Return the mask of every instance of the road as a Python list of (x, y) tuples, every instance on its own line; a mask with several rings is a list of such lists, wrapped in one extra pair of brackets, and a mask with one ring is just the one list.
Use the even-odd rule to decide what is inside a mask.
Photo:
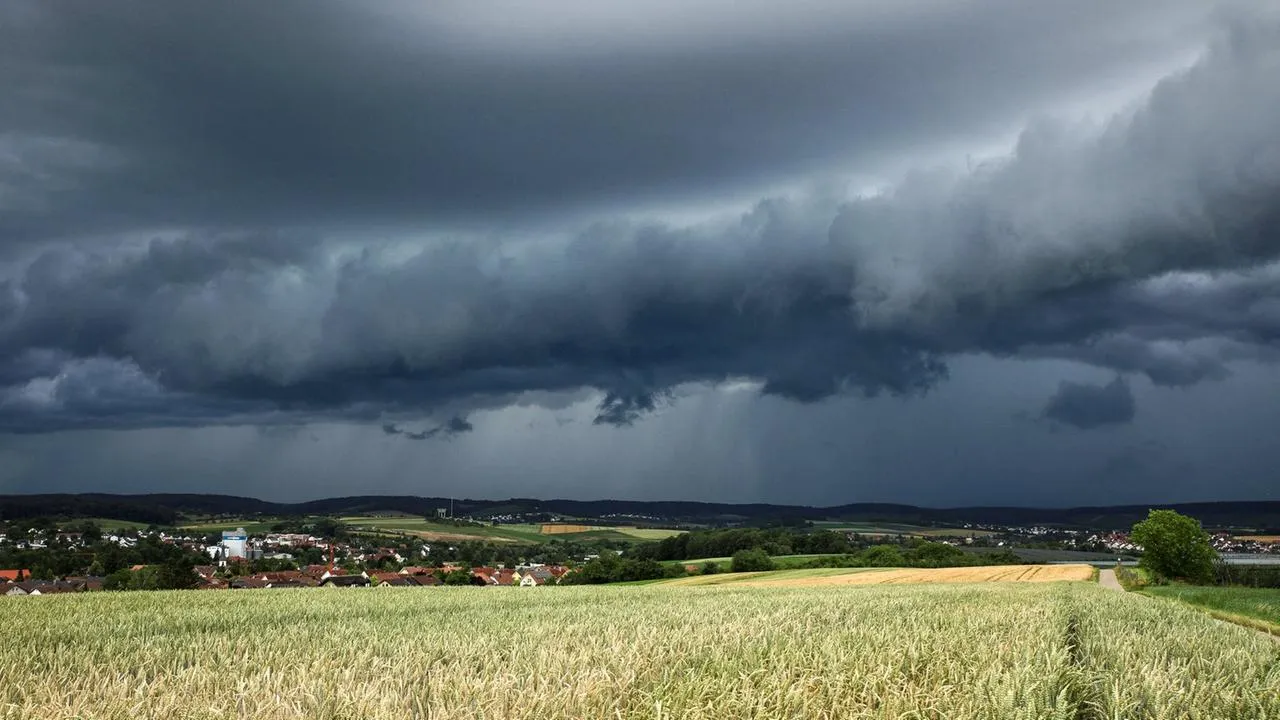
[(1124, 592), (1124, 588), (1119, 582), (1114, 569), (1102, 569), (1099, 573), (1098, 581), (1100, 586), (1107, 589), (1122, 592)]

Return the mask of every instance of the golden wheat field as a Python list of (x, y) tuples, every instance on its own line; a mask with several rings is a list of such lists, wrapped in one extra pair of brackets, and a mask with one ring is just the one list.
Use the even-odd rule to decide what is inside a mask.
[(997, 566), (921, 569), (910, 568), (873, 571), (850, 571), (842, 573), (826, 573), (814, 576), (801, 575), (776, 579), (770, 574), (744, 580), (742, 584), (761, 586), (875, 585), (896, 584), (934, 584), (1008, 582), (1045, 582), (1090, 580), (1093, 575), (1093, 567), (1086, 565), (1009, 565)]
[(1280, 719), (1280, 646), (1175, 604), (1105, 591), (1090, 583), (996, 583), (840, 587), (748, 587), (412, 588), (219, 592), (97, 593), (0, 600), (7, 638), (0, 646), (0, 718), (164, 719), (623, 718), (734, 720), (753, 718), (996, 720), (1085, 718), (1257, 720)]
[(540, 530), (541, 534), (570, 534), (587, 532), (595, 530), (613, 529), (611, 528), (578, 524), (558, 523), (542, 524)]

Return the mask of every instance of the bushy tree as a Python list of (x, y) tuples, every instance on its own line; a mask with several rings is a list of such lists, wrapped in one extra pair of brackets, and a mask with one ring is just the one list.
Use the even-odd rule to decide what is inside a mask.
[(907, 561), (897, 547), (890, 545), (876, 545), (864, 551), (859, 558), (863, 565), (869, 567), (902, 567), (907, 565)]
[(190, 589), (196, 587), (200, 582), (200, 578), (195, 572), (191, 563), (183, 558), (174, 558), (161, 565), (156, 571), (155, 584), (160, 589)]
[(733, 554), (731, 561), (731, 572), (748, 572), (773, 570), (775, 566), (771, 557), (764, 550), (758, 549), (741, 550)]
[(471, 572), (464, 570), (456, 570), (443, 575), (443, 581), (445, 585), (456, 586), (461, 586), (470, 585), (472, 578)]
[(121, 569), (110, 573), (104, 579), (103, 584), (104, 590), (125, 590), (129, 589), (132, 574), (126, 569)]
[(631, 581), (650, 580), (683, 575), (684, 571), (681, 567), (667, 568), (654, 560), (645, 560), (623, 559), (612, 553), (608, 553), (586, 563), (576, 572), (562, 580), (562, 584), (598, 584)]
[(1151, 510), (1147, 518), (1134, 526), (1131, 535), (1132, 541), (1143, 548), (1140, 565), (1158, 577), (1183, 579), (1198, 583), (1208, 583), (1212, 581), (1217, 554), (1210, 543), (1209, 537), (1197, 520), (1171, 510)]

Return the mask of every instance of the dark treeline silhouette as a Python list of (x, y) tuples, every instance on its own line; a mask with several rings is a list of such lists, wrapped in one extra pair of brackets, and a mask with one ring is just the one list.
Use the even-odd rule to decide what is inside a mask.
[(207, 494), (155, 494), (128, 495), (92, 494), (0, 495), (0, 521), (45, 516), (68, 518), (102, 517), (171, 526), (180, 516), (327, 515), (352, 515), (393, 511), (422, 516), (435, 514), (437, 508), (453, 506), (456, 516), (487, 517), (491, 515), (551, 513), (568, 517), (615, 519), (620, 523), (660, 524), (691, 522), (715, 526), (788, 523), (823, 519), (938, 525), (969, 523), (997, 525), (1054, 525), (1124, 530), (1146, 517), (1149, 509), (1169, 508), (1197, 518), (1207, 527), (1280, 528), (1280, 501), (1225, 502), (1062, 508), (992, 507), (930, 508), (881, 503), (860, 503), (826, 507), (691, 502), (539, 499), (483, 500), (409, 496), (359, 496), (321, 499), (296, 503), (273, 503), (252, 498)]
[(741, 528), (720, 530), (696, 531), (673, 536), (660, 541), (636, 546), (628, 555), (636, 559), (671, 560), (685, 560), (712, 557), (728, 557), (741, 550), (761, 549), (770, 555), (815, 554), (839, 554), (851, 552), (859, 548), (842, 533), (823, 531), (807, 533), (786, 529)]

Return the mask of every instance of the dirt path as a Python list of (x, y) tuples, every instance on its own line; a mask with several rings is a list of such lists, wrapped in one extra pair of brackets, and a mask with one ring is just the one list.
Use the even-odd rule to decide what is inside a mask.
[(1119, 583), (1114, 569), (1102, 569), (1099, 573), (1098, 581), (1100, 586), (1106, 589), (1122, 592), (1124, 592), (1124, 587)]

